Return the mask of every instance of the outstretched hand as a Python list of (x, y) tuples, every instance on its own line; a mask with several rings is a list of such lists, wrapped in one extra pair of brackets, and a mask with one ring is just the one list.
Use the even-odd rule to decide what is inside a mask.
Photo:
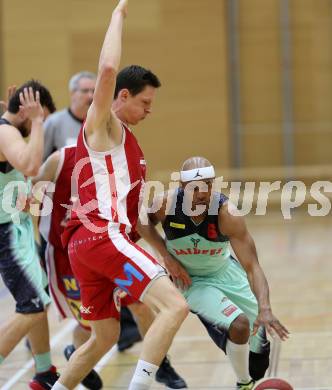
[(128, 0), (119, 0), (119, 2), (117, 6), (114, 11), (115, 12), (120, 12), (122, 13), (124, 17), (126, 17), (128, 13)]
[(39, 91), (36, 91), (35, 96), (34, 93), (33, 88), (29, 87), (30, 88), (24, 88), (23, 92), (21, 92), (19, 96), (21, 105), (20, 106), (20, 111), (24, 113), (26, 117), (32, 121), (39, 119), (43, 120), (44, 116), (44, 113), (42, 107), (40, 103), (40, 95)]
[(258, 329), (260, 326), (264, 326), (267, 332), (273, 337), (274, 337), (276, 333), (282, 341), (285, 341), (289, 336), (289, 332), (280, 322), (273, 314), (271, 310), (264, 310), (260, 311), (254, 323), (253, 330), (253, 335), (257, 334)]

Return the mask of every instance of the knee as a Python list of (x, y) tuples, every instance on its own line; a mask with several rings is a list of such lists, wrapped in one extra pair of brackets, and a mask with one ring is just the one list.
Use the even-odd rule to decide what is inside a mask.
[(172, 314), (172, 316), (175, 320), (177, 322), (182, 323), (185, 319), (189, 313), (189, 307), (185, 299), (179, 294), (175, 297), (169, 302), (168, 309)]
[(239, 344), (243, 344), (247, 342), (249, 338), (250, 334), (250, 324), (248, 318), (243, 314), (241, 314), (233, 321), (229, 329), (229, 336), (230, 340), (234, 342)]

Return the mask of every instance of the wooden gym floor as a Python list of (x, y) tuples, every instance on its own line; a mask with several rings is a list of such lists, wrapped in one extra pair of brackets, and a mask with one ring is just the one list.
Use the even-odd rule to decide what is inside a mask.
[[(291, 332), (291, 338), (282, 345), (278, 376), (287, 379), (297, 390), (332, 390), (332, 260), (331, 255), (332, 217), (316, 218), (298, 213), (289, 221), (284, 221), (278, 212), (264, 217), (259, 216), (247, 218), (249, 228), (256, 242), (260, 260), (269, 281), (274, 312)], [(197, 319), (191, 314), (183, 325), (174, 342), (170, 352), (172, 363), (187, 381), (189, 388), (196, 389), (234, 389), (235, 378), (228, 362), (223, 353), (214, 345)], [(114, 348), (97, 366), (103, 379), (105, 389), (126, 389), (140, 351), (140, 343), (124, 353), (118, 353)], [(0, 390), (14, 389), (19, 390), (27, 389), (27, 383), (33, 374), (31, 357), (22, 342), (12, 353), (0, 368)], [(58, 322), (52, 309), (50, 312), (50, 319), (53, 360), (60, 371), (66, 365), (62, 352), (65, 345), (71, 341), (72, 321)], [(0, 324), (13, 312), (13, 301), (0, 281), (0, 303), (1, 307)], [(161, 385), (155, 384), (152, 389), (163, 389)]]

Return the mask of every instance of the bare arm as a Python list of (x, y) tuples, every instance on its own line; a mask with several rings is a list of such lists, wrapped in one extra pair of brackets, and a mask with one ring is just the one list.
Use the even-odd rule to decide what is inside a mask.
[(39, 170), (38, 174), (32, 178), (32, 183), (35, 184), (42, 181), (53, 182), (55, 182), (55, 177), (60, 159), (61, 153), (60, 151), (56, 151), (48, 157), (48, 158), (44, 163)]
[[(163, 194), (162, 197), (162, 205), (158, 210), (154, 212), (150, 212), (146, 218), (144, 218), (144, 224), (141, 217), (138, 221), (137, 230), (141, 237), (145, 239), (152, 247), (158, 251), (162, 258), (167, 257), (169, 254), (166, 247), (165, 243), (163, 239), (160, 235), (155, 227), (160, 221), (162, 223), (165, 217), (165, 203)], [(155, 203), (159, 202), (155, 199)], [(154, 209), (154, 205), (152, 205), (152, 209)]]
[(163, 265), (164, 265), (164, 258), (166, 258), (169, 254), (166, 247), (165, 243), (163, 239), (152, 222), (149, 217), (146, 224), (145, 222), (144, 224), (140, 221), (138, 221), (137, 226), (137, 231), (141, 237), (147, 241), (161, 256)]
[[(158, 251), (161, 256), (161, 262), (163, 266), (165, 266), (172, 277), (175, 284), (184, 289), (188, 288), (191, 284), (191, 279), (188, 273), (178, 260), (173, 257), (168, 251), (164, 239), (160, 235), (155, 226), (160, 222), (161, 223), (165, 220), (167, 209), (167, 201), (168, 195), (167, 193), (163, 195), (161, 206), (157, 211), (148, 214), (148, 223), (146, 224), (138, 223), (137, 229), (139, 234), (154, 248)], [(152, 204), (152, 209), (156, 209), (153, 206)], [(158, 198), (157, 203), (159, 204)]]
[[(44, 163), (39, 170), (38, 174), (32, 178), (32, 185), (33, 183), (32, 191), (32, 195), (29, 200), (29, 205), (30, 211), (32, 215), (39, 216), (40, 208), (44, 200), (45, 192), (52, 191), (50, 188), (50, 183), (56, 182), (56, 176), (57, 170), (60, 162), (61, 156), (61, 151), (57, 151), (50, 155)], [(55, 185), (53, 184), (54, 189)]]
[(57, 149), (55, 146), (55, 134), (57, 129), (56, 126), (53, 115), (50, 115), (45, 121), (43, 126), (44, 128), (44, 146), (43, 161), (46, 161), (48, 157), (52, 154), (53, 151)]
[[(120, 0), (117, 7), (114, 9), (109, 27), (106, 34), (100, 56), (99, 63), (96, 86), (92, 104), (87, 115), (86, 126), (87, 133), (90, 134), (95, 131), (102, 132), (106, 131), (110, 116), (116, 82), (116, 78), (120, 63), (122, 47), (122, 34), (124, 18), (126, 17), (128, 0)], [(122, 130), (120, 125), (115, 120), (114, 114), (112, 114), (113, 117), (111, 125), (113, 138), (116, 143), (120, 143), (122, 136)]]
[(248, 231), (243, 217), (235, 216), (230, 213), (227, 204), (219, 210), (219, 226), (221, 226), (221, 233), (229, 237), (233, 249), (238, 259), (246, 272), (250, 286), (257, 300), (259, 308), (259, 313), (254, 325), (254, 332), (257, 332), (259, 326), (264, 325), (269, 333), (273, 334), (275, 330), (282, 340), (286, 339), (288, 334), (287, 329), (273, 316), (269, 296), (269, 287), (264, 273), (258, 261), (257, 252), (253, 239)]
[(32, 176), (36, 175), (42, 162), (44, 138), (43, 127), (43, 120), (44, 114), (39, 99), (39, 92), (37, 91), (35, 97), (32, 88), (28, 89), (30, 90), (24, 89), (24, 93), (20, 93), (20, 100), (22, 105), (19, 110), (26, 115), (26, 117), (30, 119), (32, 124), (30, 138), (28, 142), (25, 141), (20, 133), (15, 127), (8, 125), (3, 125), (0, 134), (0, 150), (10, 164), (15, 168), (27, 176)]

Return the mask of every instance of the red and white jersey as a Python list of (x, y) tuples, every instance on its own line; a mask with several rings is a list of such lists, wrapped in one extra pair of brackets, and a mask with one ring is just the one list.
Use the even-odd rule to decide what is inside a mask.
[(64, 229), (63, 221), (64, 221), (68, 208), (71, 203), (71, 183), (72, 175), (75, 164), (76, 145), (65, 147), (60, 150), (60, 159), (55, 176), (55, 188), (54, 192), (46, 192), (46, 195), (52, 199), (53, 205), (51, 214), (47, 216), (43, 216), (40, 218), (39, 229), (40, 233), (46, 241), (50, 243), (53, 247), (62, 248), (61, 235)]
[(87, 144), (84, 134), (84, 125), (78, 137), (76, 155), (76, 163), (74, 173), (74, 177), (76, 181), (79, 203), (74, 205), (72, 213), (72, 220), (79, 220), (82, 213), (90, 221), (103, 221), (108, 223), (108, 226), (123, 230), (124, 229), (128, 234), (136, 225), (138, 217), (140, 195), (144, 185), (146, 170), (146, 165), (143, 153), (137, 142), (136, 138), (127, 126), (123, 125), (123, 135), (121, 144), (108, 151), (102, 152), (98, 152), (91, 149)]

